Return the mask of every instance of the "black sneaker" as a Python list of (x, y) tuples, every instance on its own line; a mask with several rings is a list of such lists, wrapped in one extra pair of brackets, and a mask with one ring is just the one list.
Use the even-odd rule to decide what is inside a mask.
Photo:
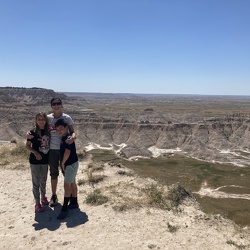
[(79, 208), (79, 207), (78, 203), (74, 204), (70, 203), (68, 206), (68, 209), (74, 209)]
[(57, 195), (52, 195), (51, 199), (50, 200), (49, 205), (50, 207), (54, 207), (58, 202), (58, 200)]

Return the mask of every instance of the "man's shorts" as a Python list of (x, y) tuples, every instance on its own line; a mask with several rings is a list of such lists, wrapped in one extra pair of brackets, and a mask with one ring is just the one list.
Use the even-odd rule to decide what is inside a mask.
[(67, 183), (73, 183), (75, 182), (75, 178), (77, 173), (79, 163), (78, 162), (78, 161), (70, 165), (67, 165), (65, 169), (64, 182)]
[(60, 156), (60, 150), (52, 149), (50, 149), (49, 154), (49, 159), (50, 173), (51, 179), (57, 179), (58, 175), (59, 177), (59, 172)]

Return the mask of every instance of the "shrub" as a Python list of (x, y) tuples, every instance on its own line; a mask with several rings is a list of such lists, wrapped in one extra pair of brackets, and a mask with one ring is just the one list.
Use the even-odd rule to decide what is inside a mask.
[(89, 165), (88, 163), (87, 173), (88, 181), (90, 184), (97, 183), (101, 181), (103, 181), (103, 180), (105, 176), (103, 175), (93, 175), (93, 171), (96, 169), (94, 165), (92, 164), (94, 163), (90, 163)]
[(164, 209), (168, 208), (168, 205), (166, 196), (164, 195), (164, 191), (162, 187), (160, 187), (155, 184), (151, 184), (151, 185), (147, 187), (144, 189), (143, 190), (147, 196), (149, 200), (148, 200), (151, 205)]
[(112, 207), (114, 211), (115, 210), (117, 212), (122, 212), (126, 211), (130, 209), (132, 209), (132, 207), (131, 207), (127, 204), (119, 204), (121, 205), (116, 205)]
[(167, 223), (168, 228), (169, 232), (173, 233), (177, 231), (179, 227), (177, 226), (172, 225), (169, 223)]
[(78, 185), (79, 186), (84, 185), (85, 181), (83, 179), (79, 179), (77, 183)]
[(108, 197), (105, 196), (100, 193), (102, 192), (98, 189), (95, 190), (86, 197), (86, 203), (92, 205), (101, 205), (107, 202), (108, 201)]
[(82, 151), (77, 151), (77, 153), (79, 161), (81, 161), (85, 159), (86, 157), (86, 151), (84, 150), (80, 150)]
[(231, 240), (228, 240), (226, 243), (230, 245), (234, 246), (239, 249), (241, 250), (244, 249), (248, 249), (249, 247), (250, 246), (239, 244), (238, 244), (235, 242)]
[(131, 177), (135, 176), (134, 175), (132, 172), (128, 172), (124, 170), (119, 170), (116, 172), (120, 175), (123, 175)]
[(178, 207), (183, 202), (185, 198), (193, 195), (190, 192), (186, 191), (184, 187), (183, 187), (179, 184), (175, 184), (171, 186), (169, 191), (168, 194), (168, 199), (169, 199), (172, 206), (174, 207)]

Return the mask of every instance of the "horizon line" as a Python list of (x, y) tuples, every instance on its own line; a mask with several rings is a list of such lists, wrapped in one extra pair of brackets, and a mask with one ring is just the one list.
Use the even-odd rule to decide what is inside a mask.
[(165, 94), (159, 93), (140, 93), (122, 92), (103, 92), (95, 91), (97, 92), (89, 91), (60, 91), (48, 88), (40, 87), (23, 87), (7, 86), (3, 86), (5, 87), (0, 87), (0, 89), (3, 88), (30, 89), (36, 89), (53, 90), (54, 92), (61, 93), (70, 93), (75, 94), (79, 93), (88, 94), (100, 94), (119, 95), (148, 95), (167, 96), (211, 96), (234, 97), (250, 97), (250, 94), (207, 94), (181, 93), (175, 94), (177, 93), (163, 93)]

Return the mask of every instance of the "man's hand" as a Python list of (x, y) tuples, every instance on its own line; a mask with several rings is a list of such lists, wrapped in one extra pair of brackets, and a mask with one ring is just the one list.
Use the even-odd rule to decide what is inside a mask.
[(75, 138), (71, 136), (69, 136), (65, 142), (68, 144), (72, 144), (74, 142)]

